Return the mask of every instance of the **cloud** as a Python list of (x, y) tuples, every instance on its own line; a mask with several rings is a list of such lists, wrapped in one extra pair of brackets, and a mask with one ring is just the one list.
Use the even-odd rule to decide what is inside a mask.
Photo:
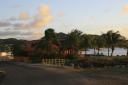
[(19, 19), (24, 20), (30, 19), (29, 18), (29, 14), (26, 12), (21, 12), (19, 16)]
[(57, 15), (60, 17), (63, 17), (64, 15), (64, 13), (63, 12), (59, 12)]
[[(33, 28), (31, 29), (38, 28), (43, 28), (43, 26), (44, 26), (50, 22), (50, 20), (51, 22), (53, 18), (51, 14), (50, 7), (47, 5), (43, 5), (39, 6), (37, 10), (37, 14), (35, 16), (30, 18), (29, 14), (25, 12), (22, 12), (19, 17), (20, 17), (19, 20), (23, 20), (32, 19), (28, 22), (24, 22), (26, 23), (22, 22), (13, 24), (14, 29), (15, 28), (19, 28), (17, 29), (21, 28), (22, 29)], [(14, 18), (13, 16), (12, 20), (16, 20), (18, 18)]]
[(0, 38), (15, 38), (22, 39), (33, 40), (38, 39), (43, 36), (42, 35), (41, 30), (40, 32), (38, 31), (30, 30), (32, 31), (22, 30), (4, 30), (0, 31)]
[(33, 39), (40, 39), (43, 35), (42, 31), (36, 30), (37, 31), (33, 31), (31, 35), (26, 37), (26, 39), (30, 39), (28, 40)]
[(121, 12), (117, 15), (119, 16), (123, 16), (128, 14), (128, 4), (124, 4), (121, 9)]
[(95, 16), (91, 16), (90, 15), (89, 20), (96, 20), (96, 17)]
[(14, 26), (15, 30), (23, 29), (21, 30), (28, 29), (29, 31), (29, 28), (33, 28), (29, 25), (31, 24), (21, 23), (15, 23), (14, 25), (13, 23), (13, 28)]
[(20, 8), (22, 6), (19, 4), (15, 4), (17, 5), (12, 6), (12, 8)]
[(7, 19), (8, 20), (12, 22), (15, 21), (28, 20), (30, 19), (30, 17), (28, 13), (26, 12), (21, 12), (18, 17), (13, 16)]
[(34, 28), (41, 28), (45, 25), (49, 23), (52, 19), (53, 17), (51, 15), (50, 9), (48, 5), (41, 5), (38, 9), (38, 13), (35, 15), (33, 20), (31, 24)]
[(127, 34), (128, 30), (128, 26), (121, 26), (119, 30), (121, 34), (127, 38), (128, 40), (128, 32)]
[[(10, 30), (5, 29), (2, 31), (0, 31), (0, 37), (12, 37), (16, 38), (15, 37), (19, 38), (23, 37), (22, 38), (24, 37), (26, 39), (38, 39), (43, 36), (41, 28), (45, 27), (44, 26), (52, 21), (53, 17), (51, 13), (50, 7), (48, 5), (44, 4), (42, 5), (40, 5), (37, 9), (37, 11), (35, 15), (33, 16), (29, 16), (29, 13), (25, 12), (22, 12), (18, 15), (20, 16), (14, 16), (9, 18), (4, 21), (1, 20), (0, 23), (0, 27), (9, 28)], [(10, 28), (11, 26), (12, 30)]]
[(9, 19), (6, 19), (10, 21), (15, 21), (19, 19), (17, 18), (13, 16), (14, 17), (10, 17)]
[(0, 21), (0, 27), (7, 27), (13, 24), (9, 23), (11, 22), (6, 21)]
[(3, 36), (7, 37), (5, 36), (16, 36), (27, 35), (31, 35), (32, 33), (33, 32), (28, 32), (15, 30), (11, 30), (7, 31), (8, 30), (2, 30), (4, 31), (0, 31), (0, 36), (2, 37)]
[(128, 4), (125, 4), (123, 7), (123, 12), (128, 13)]

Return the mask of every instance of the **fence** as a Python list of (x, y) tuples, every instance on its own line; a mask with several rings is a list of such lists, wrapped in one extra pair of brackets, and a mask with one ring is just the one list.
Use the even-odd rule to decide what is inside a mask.
[(60, 66), (64, 66), (65, 64), (65, 59), (42, 59), (42, 64), (47, 65), (51, 65)]

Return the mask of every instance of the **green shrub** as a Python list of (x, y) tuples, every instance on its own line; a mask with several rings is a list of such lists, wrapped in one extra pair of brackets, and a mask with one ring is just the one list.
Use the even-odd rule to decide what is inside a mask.
[(71, 54), (72, 55), (68, 55), (67, 58), (69, 60), (77, 60), (79, 58), (75, 55)]

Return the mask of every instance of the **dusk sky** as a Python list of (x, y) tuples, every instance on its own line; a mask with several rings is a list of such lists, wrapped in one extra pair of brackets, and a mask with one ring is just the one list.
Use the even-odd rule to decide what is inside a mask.
[(51, 28), (55, 29), (56, 32), (61, 32), (68, 33), (73, 29), (78, 29), (82, 31), (83, 33), (94, 34), (101, 34), (106, 32), (109, 30), (120, 31), (120, 33), (128, 38), (128, 0), (1, 0), (0, 5), (0, 38), (10, 38), (27, 39), (31, 40), (36, 39), (40, 39), (43, 35), (44, 37), (44, 32), (47, 28)]

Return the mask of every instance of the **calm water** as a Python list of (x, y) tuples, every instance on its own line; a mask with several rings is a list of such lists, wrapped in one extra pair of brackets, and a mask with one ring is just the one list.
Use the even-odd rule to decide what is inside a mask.
[[(121, 56), (122, 55), (126, 55), (127, 51), (126, 49), (122, 48), (115, 48), (113, 55), (115, 56), (120, 55)], [(103, 53), (103, 55), (108, 55), (108, 49), (106, 48), (101, 48), (100, 50), (100, 54)], [(92, 49), (88, 49), (87, 54), (94, 54), (94, 50)], [(84, 52), (83, 50), (82, 54), (86, 53)], [(111, 53), (111, 48), (110, 50), (110, 55)], [(97, 53), (98, 53), (97, 49), (96, 52)]]

